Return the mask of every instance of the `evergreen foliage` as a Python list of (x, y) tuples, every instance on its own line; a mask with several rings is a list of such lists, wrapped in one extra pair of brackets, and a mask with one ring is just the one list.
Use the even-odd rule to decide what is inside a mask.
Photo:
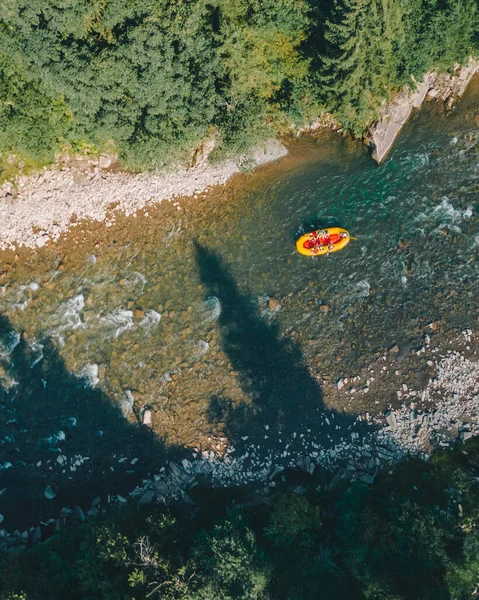
[(157, 167), (173, 161), (188, 160), (200, 141), (213, 134), (220, 140), (220, 154), (241, 152), (259, 139), (288, 128), (292, 120), (298, 123), (319, 116), (326, 110), (334, 112), (345, 127), (359, 135), (374, 118), (379, 104), (413, 76), (419, 80), (428, 69), (448, 69), (478, 50), (479, 20), (476, 0), (287, 0), (56, 0), (2, 0), (0, 16), (0, 152), (4, 164), (11, 153), (25, 161), (42, 165), (64, 146), (116, 150), (127, 166), (139, 169)]
[(392, 476), (382, 475), (372, 487), (354, 482), (342, 489), (325, 487), (318, 492), (313, 484), (306, 497), (287, 490), (270, 505), (242, 508), (215, 501), (215, 514), (208, 500), (192, 515), (179, 510), (176, 517), (168, 510), (159, 506), (123, 509), (108, 516), (61, 530), (45, 542), (19, 553), (0, 555), (0, 600), (131, 599), (160, 598), (170, 600), (335, 600), (464, 600), (473, 597), (479, 583), (479, 494), (478, 477), (479, 441), (477, 437), (455, 450), (440, 452), (428, 463), (411, 459), (398, 467)]

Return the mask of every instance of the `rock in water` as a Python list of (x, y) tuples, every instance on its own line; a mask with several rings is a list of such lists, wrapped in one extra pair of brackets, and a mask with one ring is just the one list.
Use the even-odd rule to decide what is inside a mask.
[(280, 303), (274, 297), (270, 297), (268, 300), (268, 305), (269, 309), (273, 311), (278, 310), (281, 308)]
[(46, 499), (51, 500), (55, 499), (57, 495), (53, 490), (51, 486), (49, 485), (47, 485), (45, 489), (44, 495)]
[(143, 413), (143, 423), (144, 425), (151, 426), (152, 416), (152, 412), (150, 409), (146, 409)]

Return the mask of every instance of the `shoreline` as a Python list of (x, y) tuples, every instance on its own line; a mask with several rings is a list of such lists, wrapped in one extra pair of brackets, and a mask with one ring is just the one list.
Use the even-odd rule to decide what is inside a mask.
[(15, 250), (20, 247), (40, 248), (51, 242), (55, 242), (74, 225), (81, 221), (103, 222), (108, 228), (114, 222), (117, 211), (126, 216), (135, 216), (137, 211), (162, 202), (206, 193), (215, 186), (224, 185), (232, 176), (244, 171), (243, 164), (256, 168), (288, 155), (288, 149), (276, 139), (270, 139), (253, 149), (248, 155), (229, 160), (217, 165), (211, 165), (206, 157), (194, 167), (155, 174), (137, 174), (109, 171), (112, 161), (105, 156), (97, 160), (88, 160), (81, 157), (67, 166), (57, 165), (38, 174), (19, 177), (15, 186), (9, 182), (0, 187), (0, 217), (2, 223), (0, 241), (0, 250)]
[[(407, 457), (417, 457), (427, 460), (435, 451), (451, 448), (479, 434), (479, 334), (466, 329), (443, 345), (436, 346), (428, 337), (416, 354), (429, 366), (430, 378), (422, 389), (409, 389), (401, 383), (397, 393), (401, 404), (382, 415), (358, 414), (354, 425), (344, 432), (336, 433), (342, 415), (332, 410), (325, 412), (324, 419), (334, 438), (330, 447), (321, 447), (309, 429), (295, 432), (274, 449), (268, 448), (266, 455), (261, 453), (261, 442), (257, 439), (242, 438), (245, 443), (233, 445), (221, 437), (212, 437), (212, 447), (217, 443), (220, 451), (191, 449), (176, 460), (157, 465), (156, 471), (129, 493), (105, 493), (92, 500), (90, 505), (57, 506), (41, 523), (22, 532), (8, 530), (0, 526), (0, 544), (5, 549), (15, 549), (26, 544), (34, 544), (44, 540), (41, 527), (58, 529), (68, 522), (80, 522), (103, 515), (128, 504), (140, 506), (157, 503), (168, 505), (196, 505), (188, 493), (195, 487), (233, 489), (250, 486), (252, 495), (266, 498), (274, 493), (277, 484), (285, 481), (285, 471), (296, 471), (312, 478), (316, 470), (330, 475), (325, 487), (331, 489), (345, 481), (358, 481), (370, 486), (382, 469), (392, 470)], [(351, 385), (358, 387), (357, 376), (330, 384), (342, 394), (351, 393)], [(394, 366), (395, 354), (379, 358), (378, 363)], [(45, 498), (53, 501), (57, 495), (51, 485), (46, 485)], [(70, 459), (60, 454), (62, 467), (69, 468)], [(264, 425), (264, 433), (269, 435), (270, 426)]]
[[(248, 154), (212, 166), (207, 157), (215, 145), (211, 142), (202, 143), (195, 155), (192, 167), (156, 173), (132, 174), (121, 170), (113, 158), (104, 156), (94, 159), (79, 155), (66, 162), (59, 162), (35, 174), (20, 176), (15, 183), (8, 182), (0, 186), (0, 216), (2, 223), (0, 234), (0, 250), (17, 250), (22, 247), (34, 249), (56, 242), (75, 225), (81, 222), (103, 222), (109, 228), (120, 212), (125, 216), (135, 216), (135, 212), (166, 201), (205, 194), (216, 186), (223, 185), (246, 168), (256, 168), (284, 157), (289, 150), (277, 139), (271, 138), (251, 150)], [(384, 107), (381, 119), (370, 127), (364, 141), (370, 148), (373, 160), (380, 163), (385, 159), (415, 108), (420, 108), (426, 99), (442, 101), (450, 111), (479, 69), (479, 62), (471, 59), (467, 67), (456, 67), (455, 75), (428, 73), (413, 93), (407, 86), (398, 94), (391, 104)], [(338, 130), (333, 118), (324, 120), (300, 130), (306, 136), (327, 129)]]
[(453, 76), (446, 73), (439, 75), (433, 71), (425, 75), (423, 81), (417, 84), (416, 90), (412, 90), (407, 86), (397, 94), (393, 101), (382, 109), (380, 119), (370, 126), (365, 137), (365, 142), (370, 148), (372, 158), (379, 164), (387, 157), (401, 131), (415, 109), (420, 109), (425, 100), (436, 100), (444, 103), (447, 111), (451, 111), (457, 102), (463, 95), (475, 74), (479, 72), (479, 61), (471, 57), (467, 66), (455, 65)]

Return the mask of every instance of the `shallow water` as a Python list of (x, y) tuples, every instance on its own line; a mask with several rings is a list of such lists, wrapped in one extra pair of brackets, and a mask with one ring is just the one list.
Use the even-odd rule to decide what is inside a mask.
[[(78, 422), (96, 438), (85, 437), (91, 455), (105, 430), (112, 435), (104, 453), (119, 452), (115, 431), (123, 431), (117, 414), (96, 419), (94, 408), (81, 414), (78, 397), (91, 404), (91, 397), (78, 389), (96, 390), (98, 403), (118, 402), (124, 415), (134, 424), (146, 404), (154, 409), (153, 425), (164, 446), (208, 446), (209, 436), (247, 435), (267, 418), (285, 426), (307, 422), (310, 414), (324, 402), (318, 382), (356, 374), (394, 344), (407, 348), (421, 342), (424, 325), (438, 320), (442, 331), (473, 328), (477, 320), (479, 227), (477, 194), (479, 182), (479, 128), (473, 118), (479, 113), (479, 82), (477, 78), (453, 115), (438, 115), (436, 106), (428, 105), (410, 121), (385, 164), (376, 167), (363, 146), (333, 133), (293, 145), (291, 156), (254, 174), (244, 175), (206, 199), (181, 201), (178, 211), (173, 206), (150, 209), (150, 215), (127, 220), (107, 231), (97, 226), (77, 248), (73, 235), (57, 248), (29, 255), (24, 253), (2, 277), (1, 304), (4, 317), (0, 350), (3, 397), (3, 465), (16, 458), (12, 440), (23, 430), (26, 461), (35, 462), (42, 451), (59, 452), (58, 442), (38, 443), (64, 430), (73, 431), (66, 421), (83, 416)], [(357, 240), (337, 254), (312, 260), (295, 253), (294, 239), (308, 229), (336, 224), (346, 227)], [(375, 401), (381, 410), (388, 399)], [(365, 407), (348, 407), (353, 414)]]

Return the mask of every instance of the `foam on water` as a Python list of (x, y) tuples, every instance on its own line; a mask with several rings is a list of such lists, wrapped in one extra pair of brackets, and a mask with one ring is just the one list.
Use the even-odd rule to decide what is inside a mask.
[(199, 358), (205, 354), (208, 351), (209, 347), (209, 343), (205, 341), (201, 340), (195, 345), (195, 358)]
[(100, 319), (101, 324), (106, 331), (106, 335), (107, 335), (116, 339), (124, 332), (132, 328), (134, 324), (133, 319), (133, 312), (130, 310), (126, 310), (121, 308), (117, 308), (104, 317)]
[(125, 396), (119, 401), (120, 408), (124, 417), (126, 417), (133, 411), (134, 403), (134, 397), (131, 391), (127, 389), (125, 392)]
[(56, 446), (60, 441), (64, 441), (66, 440), (66, 436), (64, 431), (60, 430), (52, 435), (45, 439), (46, 442), (52, 446)]
[(456, 208), (448, 197), (444, 196), (441, 200), (440, 204), (435, 205), (427, 212), (420, 213), (418, 218), (423, 221), (428, 221), (430, 220), (439, 221), (438, 229), (448, 228), (457, 232), (462, 232), (458, 226), (463, 220), (469, 220), (473, 214), (472, 206), (468, 206), (466, 209)]
[(147, 279), (142, 273), (138, 272), (134, 272), (134, 277), (132, 283), (133, 287), (139, 284), (141, 285), (141, 291), (142, 293), (147, 282)]
[(81, 316), (81, 312), (84, 307), (84, 298), (82, 294), (75, 296), (66, 302), (60, 305), (58, 315), (60, 322), (60, 326), (54, 331), (57, 333), (67, 330), (74, 330), (84, 326)]
[(39, 342), (35, 339), (34, 338), (31, 340), (29, 340), (28, 344), (32, 354), (36, 354), (35, 358), (30, 365), (30, 368), (32, 368), (42, 360), (44, 355), (43, 354), (44, 345)]
[(370, 293), (371, 286), (369, 282), (365, 279), (357, 282), (354, 287), (351, 293), (351, 297), (354, 299), (358, 299), (368, 297)]
[(99, 368), (97, 364), (87, 364), (74, 374), (77, 377), (85, 380), (85, 387), (89, 387), (94, 388), (99, 382), (99, 378), (98, 376), (99, 372)]
[(210, 296), (202, 303), (202, 307), (201, 309), (203, 322), (206, 323), (217, 321), (221, 313), (221, 304), (219, 298), (215, 296)]
[(0, 341), (0, 358), (7, 358), (12, 353), (15, 348), (20, 342), (21, 337), (19, 332), (13, 331), (6, 333)]
[(138, 325), (145, 328), (149, 330), (154, 327), (160, 322), (161, 318), (161, 314), (153, 309), (145, 310), (145, 315)]

